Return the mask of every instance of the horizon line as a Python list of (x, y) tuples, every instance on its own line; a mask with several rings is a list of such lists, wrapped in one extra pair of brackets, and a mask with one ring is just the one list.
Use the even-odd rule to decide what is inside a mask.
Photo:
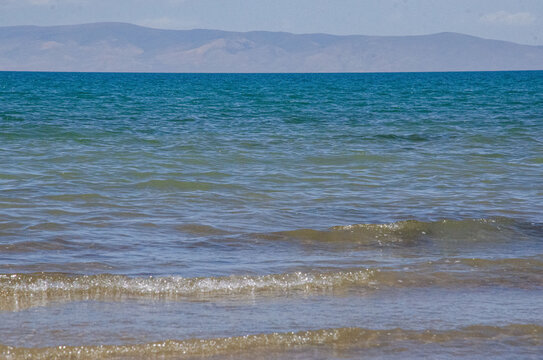
[(395, 74), (443, 74), (466, 73), (492, 73), (523, 72), (543, 72), (541, 69), (525, 69), (523, 70), (455, 70), (433, 71), (389, 71), (361, 72), (157, 72), (135, 71), (70, 71), (48, 70), (0, 70), (0, 73), (37, 73), (52, 74), (56, 73), (63, 74), (127, 74), (170, 75), (350, 75)]

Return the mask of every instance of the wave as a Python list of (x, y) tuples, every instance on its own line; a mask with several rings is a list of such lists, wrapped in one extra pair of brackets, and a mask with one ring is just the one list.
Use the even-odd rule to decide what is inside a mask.
[(360, 286), (369, 285), (373, 270), (352, 271), (321, 273), (300, 272), (257, 276), (238, 276), (187, 278), (177, 276), (163, 277), (145, 277), (133, 278), (121, 275), (102, 274), (98, 275), (72, 275), (59, 273), (9, 274), (0, 275), (0, 310), (16, 310), (34, 306), (44, 305), (52, 301), (91, 299), (100, 300), (107, 299), (112, 300), (132, 297), (163, 298), (171, 299), (220, 297), (241, 295), (250, 296), (259, 294), (263, 295), (282, 294), (292, 292), (314, 292), (344, 288), (350, 286)]
[[(501, 217), (499, 218), (455, 220), (444, 220), (429, 222), (411, 220), (401, 221), (385, 224), (357, 224), (332, 227), (324, 230), (304, 229), (264, 233), (247, 233), (223, 229), (207, 225), (193, 223), (177, 225), (174, 229), (192, 237), (208, 237), (200, 245), (205, 246), (211, 237), (222, 240), (227, 237), (229, 242), (250, 243), (255, 240), (276, 241), (300, 241), (306, 244), (337, 244), (386, 248), (397, 247), (403, 248), (437, 244), (449, 246), (465, 247), (475, 244), (487, 244), (492, 245), (530, 240), (539, 242), (543, 236), (543, 224), (522, 222), (512, 219)], [(57, 250), (97, 248), (105, 250), (117, 250), (115, 245), (66, 240), (57, 237), (47, 240), (0, 243), (0, 251), (17, 252), (58, 251)], [(93, 218), (88, 221), (76, 223), (82, 225), (104, 227), (109, 225), (102, 220), (111, 218)], [(134, 212), (115, 212), (115, 216), (131, 217), (144, 216)], [(8, 223), (0, 226), (0, 231), (18, 228), (18, 224)], [(148, 226), (162, 226), (151, 222), (144, 225)], [(58, 229), (51, 228), (43, 231), (49, 231), (57, 233)]]
[(169, 340), (144, 344), (64, 346), (41, 348), (22, 348), (0, 345), (0, 355), (6, 360), (31, 359), (91, 359), (132, 358), (172, 358), (200, 356), (216, 356), (239, 355), (249, 352), (253, 358), (256, 354), (284, 353), (294, 349), (298, 351), (318, 346), (320, 350), (331, 347), (336, 350), (347, 350), (351, 348), (358, 350), (377, 348), (399, 351), (405, 350), (407, 344), (421, 345), (454, 343), (454, 346), (475, 344), (479, 345), (486, 342), (500, 343), (503, 352), (504, 344), (513, 349), (524, 346), (533, 347), (543, 345), (543, 327), (535, 324), (512, 324), (505, 326), (490, 326), (478, 325), (452, 330), (413, 330), (400, 328), (381, 330), (358, 328), (338, 328), (281, 333), (260, 334), (232, 337), (205, 339)]
[(110, 244), (100, 244), (93, 242), (89, 242), (66, 240), (56, 236), (55, 238), (43, 240), (32, 240), (13, 242), (6, 244), (0, 244), (0, 252), (13, 253), (42, 252), (40, 251), (60, 251), (86, 249), (105, 250), (116, 250), (120, 247)]
[(206, 300), (230, 297), (274, 297), (288, 295), (351, 292), (362, 292), (393, 288), (424, 287), (456, 287), (504, 286), (516, 288), (536, 289), (543, 287), (543, 259), (539, 257), (512, 259), (463, 259), (455, 258), (417, 264), (407, 267), (358, 268), (324, 272), (312, 271), (264, 275), (258, 275), (187, 278), (178, 276), (158, 277), (129, 277), (121, 275), (104, 274), (96, 275), (83, 275), (59, 273), (34, 273), (4, 274), (0, 275), (0, 310), (15, 311), (36, 306), (43, 306), (55, 301), (98, 300), (121, 300), (129, 298), (156, 298), (176, 300)]
[(0, 244), (0, 251), (5, 252), (28, 252), (48, 250), (52, 251), (63, 250), (73, 247), (73, 243), (62, 239), (55, 238), (51, 240), (45, 241), (23, 241), (6, 244)]
[(401, 221), (385, 224), (358, 224), (332, 227), (325, 230), (303, 229), (258, 235), (259, 237), (276, 240), (296, 239), (308, 241), (333, 242), (337, 243), (342, 242), (366, 245), (389, 246), (413, 246), (431, 242), (462, 243), (488, 242), (492, 243), (516, 241), (526, 239), (540, 238), (543, 234), (543, 224), (525, 223), (502, 217), (485, 219), (445, 220), (427, 222), (412, 220)]

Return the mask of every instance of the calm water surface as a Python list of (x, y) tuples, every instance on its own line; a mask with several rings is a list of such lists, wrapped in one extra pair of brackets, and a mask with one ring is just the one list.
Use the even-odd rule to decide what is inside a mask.
[(390, 74), (248, 75), (20, 73), (0, 72), (0, 357), (11, 359), (99, 359), (170, 358), (265, 359), (452, 358), (539, 359), (543, 348), (543, 72)]

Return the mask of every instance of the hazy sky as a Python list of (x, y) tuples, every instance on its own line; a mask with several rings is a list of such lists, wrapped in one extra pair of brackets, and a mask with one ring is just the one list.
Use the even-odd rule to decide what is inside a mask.
[(521, 43), (543, 45), (543, 0), (0, 0), (0, 26), (21, 25), (49, 25), (112, 21), (128, 22), (152, 27), (178, 29), (206, 28), (241, 31), (258, 30), (283, 31), (298, 33), (309, 33), (318, 32), (338, 34), (391, 35), (406, 35), (425, 34), (446, 31), (459, 32), (488, 38), (508, 40)]

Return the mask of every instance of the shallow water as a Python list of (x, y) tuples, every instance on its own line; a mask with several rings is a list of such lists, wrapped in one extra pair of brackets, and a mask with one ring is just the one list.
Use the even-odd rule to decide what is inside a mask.
[(9, 358), (227, 358), (422, 358), (536, 358), (543, 350), (543, 181), (543, 72), (490, 73), (254, 75), (0, 73), (0, 355)]

